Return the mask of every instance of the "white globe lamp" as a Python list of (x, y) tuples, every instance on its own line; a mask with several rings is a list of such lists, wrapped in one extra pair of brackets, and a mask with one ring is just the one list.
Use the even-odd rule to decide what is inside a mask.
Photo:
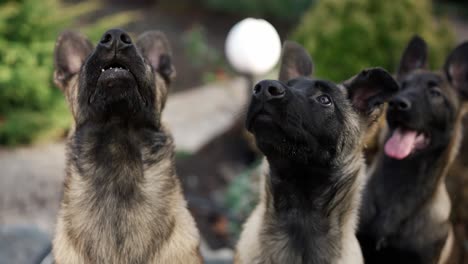
[(271, 71), (278, 62), (281, 54), (281, 40), (275, 28), (270, 23), (263, 19), (247, 18), (234, 25), (228, 34), (225, 45), (225, 53), (229, 62), (236, 71), (248, 77), (249, 85), (249, 90), (253, 85), (253, 81), (255, 77), (263, 75)]

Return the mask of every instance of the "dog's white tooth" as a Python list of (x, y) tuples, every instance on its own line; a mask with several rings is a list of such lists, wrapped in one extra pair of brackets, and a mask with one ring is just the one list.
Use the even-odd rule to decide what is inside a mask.
[(103, 72), (106, 70), (102, 69), (100, 70)]

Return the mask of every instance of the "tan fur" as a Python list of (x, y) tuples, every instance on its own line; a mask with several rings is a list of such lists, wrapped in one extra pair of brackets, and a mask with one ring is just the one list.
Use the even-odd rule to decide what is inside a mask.
[[(468, 108), (468, 104), (465, 102), (462, 115), (464, 116), (463, 123), (463, 139), (461, 144), (462, 148), (451, 166), (447, 176), (447, 185), (452, 203), (452, 219), (456, 228), (457, 232), (454, 233), (457, 239), (462, 241), (468, 239), (468, 166), (466, 166), (466, 162), (468, 159), (468, 114), (467, 116)], [(468, 253), (466, 255), (467, 260), (468, 262)]]
[[(165, 136), (156, 151), (150, 146), (142, 145), (138, 150), (141, 154), (141, 162), (132, 162), (136, 157), (127, 158), (128, 152), (121, 144), (111, 143), (102, 147), (107, 149), (112, 160), (131, 160), (127, 163), (117, 165), (120, 169), (107, 184), (114, 186), (97, 186), (90, 175), (80, 175), (82, 171), (90, 171), (98, 176), (102, 169), (94, 160), (86, 160), (87, 156), (80, 159), (80, 169), (77, 168), (74, 137), (76, 132), (73, 127), (70, 132), (67, 147), (67, 169), (64, 187), (64, 193), (58, 217), (56, 232), (53, 242), (53, 255), (57, 264), (114, 263), (130, 264), (157, 263), (164, 264), (168, 263), (181, 264), (191, 263), (198, 264), (203, 263), (199, 250), (200, 237), (194, 221), (188, 210), (179, 181), (175, 173), (173, 140), (168, 131), (162, 124), (157, 133)], [(84, 119), (78, 103), (79, 73), (75, 74), (68, 79), (59, 78), (61, 74), (56, 70), (54, 80), (64, 93), (76, 123)], [(161, 114), (166, 100), (168, 83), (156, 71), (154, 80), (156, 83), (156, 112)], [(124, 184), (125, 180), (135, 185), (134, 189), (140, 199), (135, 201), (130, 205), (123, 205), (127, 198), (115, 197)], [(80, 150), (84, 152), (91, 151), (96, 142), (91, 139), (79, 143)], [(97, 196), (96, 187), (105, 187)], [(145, 69), (149, 72), (153, 70), (148, 64)], [(59, 38), (58, 43), (63, 40)]]
[[(90, 263), (84, 258), (86, 245), (82, 244), (79, 237), (69, 236), (72, 231), (85, 235), (93, 236), (92, 240), (96, 242), (95, 247), (99, 247), (100, 254), (108, 256), (105, 263), (128, 263), (124, 261), (127, 255), (140, 255), (154, 244), (158, 244), (157, 249), (153, 254), (152, 259), (144, 263), (202, 263), (198, 248), (200, 238), (193, 219), (186, 208), (186, 203), (183, 197), (179, 183), (175, 175), (167, 175), (173, 165), (171, 159), (165, 159), (151, 167), (146, 167), (144, 175), (145, 181), (141, 189), (147, 201), (127, 212), (124, 219), (117, 220), (128, 223), (127, 237), (123, 246), (119, 249), (115, 248), (114, 233), (111, 223), (112, 215), (104, 215), (105, 209), (96, 210), (95, 205), (88, 199), (92, 188), (77, 172), (76, 168), (71, 168), (65, 184), (66, 188), (58, 220), (53, 252), (57, 263)], [(104, 218), (109, 219), (108, 225), (97, 229), (98, 223)], [(110, 201), (108, 204), (100, 203), (101, 206), (114, 206)], [(162, 239), (155, 238), (153, 234), (161, 234)], [(155, 226), (159, 227), (159, 230), (150, 230)], [(168, 194), (168, 187), (173, 186)], [(166, 151), (172, 151), (170, 146)], [(168, 258), (172, 262), (167, 262)]]
[(248, 263), (255, 263), (251, 260), (257, 257), (254, 257), (260, 252), (259, 233), (262, 228), (263, 224), (263, 216), (265, 215), (266, 195), (265, 180), (265, 175), (268, 171), (268, 162), (264, 159), (261, 166), (260, 181), (260, 193), (259, 202), (243, 226), (243, 230), (240, 236), (238, 243), (236, 247), (236, 253), (234, 261), (235, 264)]
[(466, 258), (464, 261), (463, 256), (463, 252), (460, 252), (464, 249), (456, 245), (458, 244), (457, 239), (454, 233), (453, 228), (452, 226), (449, 231), (449, 234), (447, 239), (442, 250), (442, 251), (438, 264), (466, 264)]
[[(273, 211), (271, 199), (271, 193), (268, 186), (265, 181), (265, 174), (268, 170), (268, 163), (264, 161), (261, 185), (260, 201), (244, 225), (240, 238), (236, 247), (236, 256), (234, 262), (236, 264), (268, 263), (259, 260), (271, 258), (267, 256), (269, 252), (274, 255), (273, 259), (278, 263), (285, 263), (288, 258), (288, 252), (283, 250), (285, 248), (284, 241), (274, 240), (273, 238), (267, 242), (267, 246), (261, 238), (265, 223), (271, 219)], [(341, 264), (356, 264), (363, 263), (363, 259), (359, 244), (355, 236), (355, 232), (357, 225), (359, 203), (361, 198), (360, 195), (363, 184), (365, 170), (357, 168), (349, 168), (349, 170), (354, 171), (358, 169), (358, 175), (346, 199), (352, 200), (352, 208), (346, 214), (344, 222), (343, 220), (341, 243), (343, 247), (340, 258), (332, 263)], [(330, 218), (338, 218), (332, 214)]]
[(372, 164), (380, 149), (382, 140), (382, 134), (383, 136), (382, 130), (384, 130), (386, 126), (386, 111), (387, 107), (385, 106), (382, 110), (383, 113), (380, 116), (377, 121), (373, 124), (371, 128), (366, 131), (366, 135), (364, 140), (365, 144), (364, 151), (364, 155), (366, 163), (369, 167)]
[[(461, 120), (463, 115), (463, 111), (460, 111), (457, 117), (452, 139), (441, 163), (442, 168), (438, 187), (437, 188), (429, 205), (429, 216), (433, 221), (441, 223), (449, 222), (451, 210), (451, 202), (445, 182), (445, 179), (452, 163), (457, 156), (462, 137)], [(449, 232), (439, 258), (438, 264), (455, 264), (459, 262), (460, 256), (457, 250), (459, 246), (455, 238), (452, 225), (450, 223)]]

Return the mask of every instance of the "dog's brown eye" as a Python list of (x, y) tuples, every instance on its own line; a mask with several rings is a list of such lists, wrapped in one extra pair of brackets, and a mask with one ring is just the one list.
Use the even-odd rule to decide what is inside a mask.
[(316, 100), (321, 104), (327, 106), (331, 105), (332, 102), (330, 97), (327, 95), (321, 95), (316, 98)]

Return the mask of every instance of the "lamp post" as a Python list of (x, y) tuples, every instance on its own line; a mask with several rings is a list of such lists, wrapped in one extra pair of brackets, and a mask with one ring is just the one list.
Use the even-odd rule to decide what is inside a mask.
[(280, 38), (275, 28), (268, 22), (262, 19), (246, 18), (233, 26), (227, 36), (225, 47), (225, 53), (229, 62), (236, 71), (246, 77), (248, 81), (248, 90), (252, 89), (255, 78), (265, 74), (272, 70), (279, 60), (281, 52), (281, 43)]

